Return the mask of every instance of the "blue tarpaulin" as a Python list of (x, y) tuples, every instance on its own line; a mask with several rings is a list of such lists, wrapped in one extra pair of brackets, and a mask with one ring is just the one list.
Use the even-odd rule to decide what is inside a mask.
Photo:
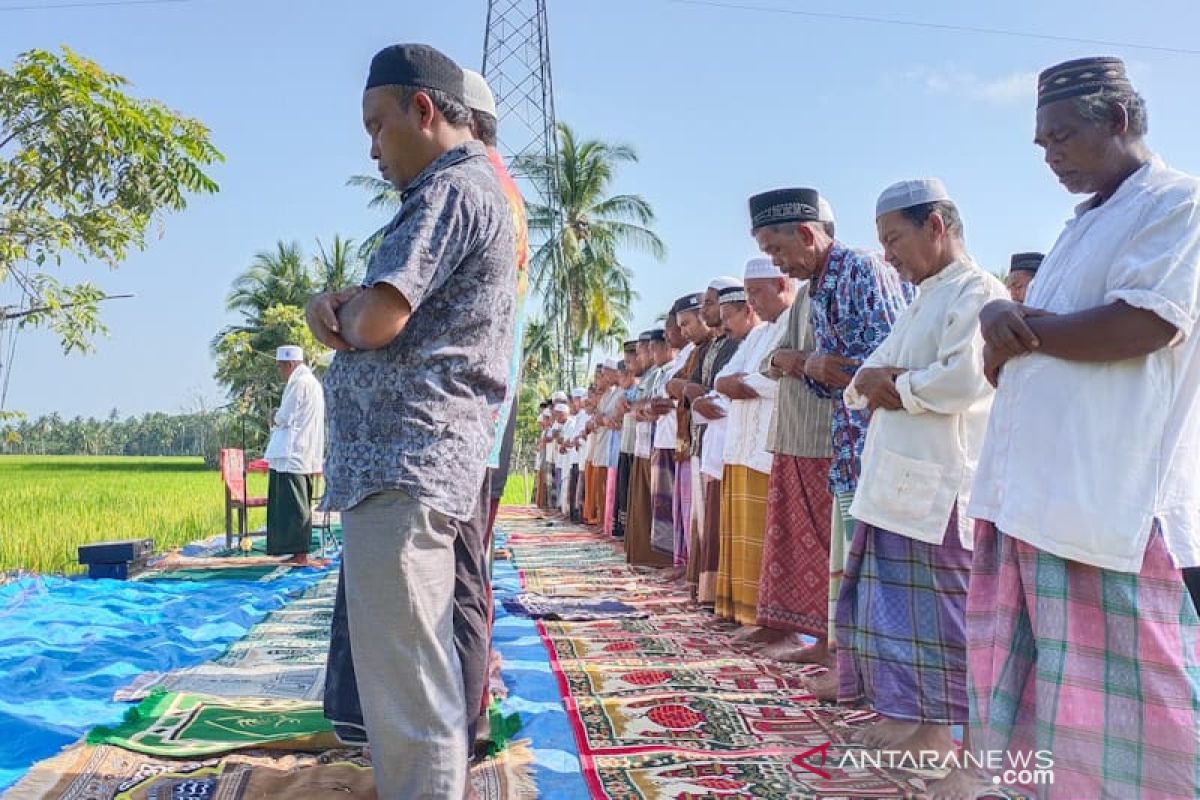
[(304, 568), (265, 583), (233, 580), (135, 582), (28, 577), (0, 587), (0, 791), (13, 783), (37, 761), (51, 756), (97, 725), (117, 723), (129, 705), (112, 701), (113, 692), (145, 671), (166, 671), (203, 663), (221, 654), (230, 643), (243, 637), (251, 626), (317, 581), (323, 573)]
[[(582, 774), (575, 737), (562, 704), (562, 694), (552, 670), (548, 650), (540, 637), (536, 621), (511, 614), (505, 609), (504, 601), (510, 600), (521, 591), (518, 572), (510, 560), (495, 561), (493, 580), (496, 613), (492, 644), (503, 657), (502, 675), (510, 695), (501, 705), (501, 712), (520, 714), (522, 726), (512, 739), (530, 738), (535, 758), (533, 772), (539, 795), (557, 800), (585, 800), (591, 796)], [(497, 530), (497, 547), (505, 547), (506, 537)]]

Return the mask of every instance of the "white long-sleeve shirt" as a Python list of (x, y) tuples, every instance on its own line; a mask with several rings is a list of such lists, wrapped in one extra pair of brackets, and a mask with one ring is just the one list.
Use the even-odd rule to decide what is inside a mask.
[[(863, 450), (858, 488), (850, 512), (855, 519), (926, 543), (941, 544), (952, 509), (958, 507), (958, 536), (964, 547), (972, 547), (972, 522), (965, 513), (994, 393), (984, 377), (982, 363), (983, 340), (979, 327), (979, 312), (987, 302), (1008, 297), (1004, 284), (969, 260), (952, 263), (922, 283), (918, 297), (897, 318), (888, 336), (860, 368), (893, 367), (908, 370), (895, 381), (904, 408), (896, 411), (878, 409), (872, 413)], [(847, 407), (862, 410), (868, 403), (852, 384), (842, 394)]]
[(271, 469), (276, 471), (297, 474), (316, 474), (322, 472), (325, 443), (325, 406), (322, 386), (309, 367), (301, 364), (290, 376), (284, 390), (280, 406), (275, 415), (269, 442), (265, 455)]
[(750, 333), (723, 373), (730, 375), (745, 373), (743, 381), (758, 394), (757, 398), (731, 401), (726, 436), (724, 458), (726, 464), (742, 465), (761, 473), (770, 474), (774, 455), (768, 451), (769, 430), (778, 391), (778, 381), (760, 373), (758, 368), (765, 357), (777, 347), (787, 329), (791, 311), (790, 306), (773, 322), (765, 322)]
[[(656, 449), (675, 450), (678, 430), (677, 415), (673, 410), (658, 418), (654, 428), (652, 445)], [(694, 349), (695, 345), (689, 341), (665, 368), (655, 386), (654, 397), (668, 398), (667, 386), (671, 379), (681, 370)]]
[(1120, 302), (1149, 311), (1174, 326), (1179, 334), (1170, 345), (1145, 356), (1104, 363), (1072, 361), (1034, 352), (1006, 363), (1001, 374), (977, 474), (969, 514), (993, 522), (1001, 531), (1057, 556), (1113, 570), (1137, 573), (1156, 522), (1177, 568), (1200, 565), (1200, 339), (1193, 328), (1200, 313), (1200, 179), (1170, 168), (1156, 158), (1128, 177), (1103, 205), (1080, 205), (1042, 264), (1027, 296), (1027, 305), (1063, 315)]
[[(707, 425), (704, 440), (701, 465), (703, 474), (718, 480), (722, 478), (726, 452), (726, 438), (731, 420), (731, 402), (728, 397), (714, 390), (706, 395), (726, 412), (726, 416), (711, 420), (695, 410), (692, 414), (698, 423)], [(714, 379), (714, 385), (721, 378), (747, 371), (745, 354), (760, 333), (768, 324), (760, 321), (742, 341), (728, 363), (718, 372)]]

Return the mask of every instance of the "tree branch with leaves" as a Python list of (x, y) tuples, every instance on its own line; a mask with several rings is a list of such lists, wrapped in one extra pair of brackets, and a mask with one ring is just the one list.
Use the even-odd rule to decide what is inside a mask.
[(64, 285), (48, 271), (69, 256), (117, 267), (132, 249), (145, 248), (147, 231), (168, 212), (185, 210), (189, 194), (212, 194), (219, 188), (204, 170), (223, 159), (202, 122), (177, 113), (158, 101), (137, 99), (127, 94), (129, 81), (64, 47), (61, 54), (32, 49), (20, 55), (10, 70), (0, 70), (0, 284), (15, 283), (27, 304), (43, 310), (23, 316), (20, 324), (45, 326), (57, 332), (65, 352), (90, 349), (94, 334), (105, 332), (97, 307), (105, 293), (92, 283)]

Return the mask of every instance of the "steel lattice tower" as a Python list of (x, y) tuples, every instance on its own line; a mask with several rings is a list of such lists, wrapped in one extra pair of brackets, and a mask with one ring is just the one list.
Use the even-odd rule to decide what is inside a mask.
[[(532, 165), (557, 165), (558, 146), (546, 7), (546, 0), (489, 0), (481, 71), (496, 97), (498, 121), (498, 145), (514, 177), (531, 187), (538, 203), (551, 211), (551, 229), (538, 231), (540, 241), (530, 240), (535, 254), (546, 242), (556, 240), (561, 221), (557, 168), (539, 169)], [(567, 353), (560, 365), (560, 379), (568, 379), (561, 372), (565, 368), (574, 386), (573, 354)], [(568, 312), (564, 319), (563, 342), (571, 342), (568, 299)], [(556, 249), (548, 255), (557, 262), (559, 255)]]
[(518, 169), (513, 174), (529, 182), (545, 205), (557, 207), (556, 176), (554, 171), (534, 176), (520, 169), (520, 163), (527, 158), (545, 163), (555, 163), (558, 152), (546, 9), (545, 0), (489, 0), (482, 71), (496, 98), (498, 117), (502, 122), (498, 135), (501, 153)]

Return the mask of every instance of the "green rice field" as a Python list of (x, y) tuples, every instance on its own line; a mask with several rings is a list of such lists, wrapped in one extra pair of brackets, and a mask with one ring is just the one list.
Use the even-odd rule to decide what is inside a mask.
[[(85, 571), (77, 563), (77, 545), (96, 541), (151, 537), (159, 553), (224, 531), (224, 494), (218, 471), (206, 469), (200, 458), (0, 456), (0, 573), (20, 569), (43, 573), (75, 573)], [(512, 475), (507, 483), (503, 503), (526, 505), (525, 487), (532, 487), (532, 478)], [(266, 475), (250, 474), (250, 494), (266, 495)], [(250, 531), (265, 525), (265, 510), (250, 509)]]
[[(77, 545), (94, 541), (151, 537), (160, 552), (224, 531), (224, 492), (218, 471), (205, 468), (200, 458), (56, 457), (0, 456), (0, 572), (21, 568), (43, 573), (72, 573), (84, 571), (77, 563)], [(266, 475), (249, 475), (251, 495), (265, 495)], [(265, 525), (265, 510), (250, 509), (250, 530)]]

